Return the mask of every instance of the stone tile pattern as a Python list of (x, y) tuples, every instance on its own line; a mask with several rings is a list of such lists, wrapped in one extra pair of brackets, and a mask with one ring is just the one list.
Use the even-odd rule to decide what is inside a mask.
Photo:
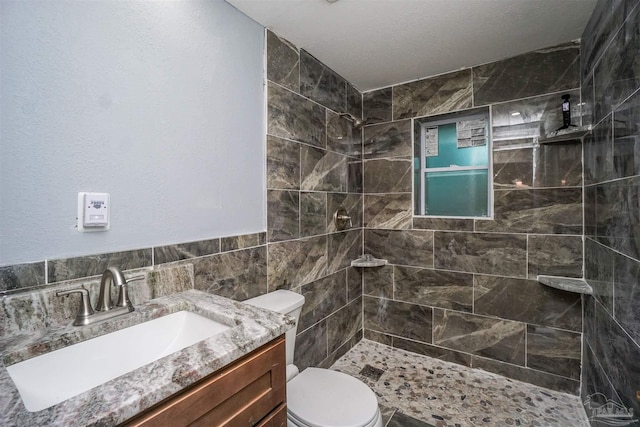
[[(334, 363), (331, 368), (351, 375), (365, 382), (376, 393), (386, 427), (444, 427), (511, 426), (579, 427), (590, 426), (578, 395), (574, 396), (503, 377), (480, 369), (475, 369), (381, 344), (365, 339)], [(377, 379), (361, 371), (365, 365), (383, 372)]]
[[(484, 65), (365, 93), (363, 99), (365, 125), (363, 134), (364, 252), (388, 260), (389, 265), (363, 272), (364, 337), (374, 341), (467, 366), (477, 366), (508, 377), (575, 394), (579, 393), (582, 327), (582, 301), (580, 295), (548, 288), (536, 282), (537, 274), (583, 277), (582, 146), (580, 139), (568, 144), (537, 145), (535, 139), (562, 126), (560, 93), (569, 93), (573, 99), (580, 100), (580, 44), (572, 42)], [(412, 188), (413, 174), (411, 118), (461, 112), (482, 105), (492, 107), (494, 175), (494, 218), (486, 220), (412, 217)], [(573, 122), (580, 124), (581, 110), (574, 101)]]
[[(259, 271), (266, 265), (265, 290), (288, 289), (306, 296), (298, 331), (295, 362), (301, 370), (309, 366), (328, 366), (362, 337), (362, 274), (349, 266), (350, 262), (362, 255), (363, 183), (362, 130), (353, 128), (353, 122), (345, 113), (362, 118), (362, 94), (343, 78), (308, 53), (267, 30), (267, 75), (268, 83), (267, 106), (267, 209), (266, 258), (256, 254), (252, 259), (231, 261), (244, 263)], [(197, 272), (202, 267), (205, 287), (236, 297), (250, 297), (246, 289), (242, 295), (235, 291), (238, 287), (224, 280), (217, 280), (223, 264), (211, 265), (194, 264)], [(404, 159), (410, 160), (410, 139), (405, 138), (411, 127), (408, 120), (402, 129), (382, 129), (385, 135), (398, 135), (406, 144), (402, 146)], [(349, 230), (337, 230), (333, 220), (334, 212), (343, 207), (352, 220)], [(381, 215), (375, 221), (386, 223), (407, 222), (406, 215)], [(201, 289), (196, 274), (196, 288)]]
[(639, 197), (640, 173), (637, 154), (640, 149), (640, 132), (637, 125), (640, 114), (640, 60), (637, 53), (640, 48), (640, 3), (632, 1), (600, 1), (584, 31), (581, 67), (581, 80), (583, 88), (583, 101), (588, 107), (585, 119), (595, 127), (584, 148), (585, 169), (585, 277), (595, 292), (585, 300), (584, 331), (585, 331), (581, 394), (587, 411), (609, 400), (633, 411), (635, 415), (640, 414), (640, 401), (637, 396), (640, 376), (640, 267), (640, 201)]

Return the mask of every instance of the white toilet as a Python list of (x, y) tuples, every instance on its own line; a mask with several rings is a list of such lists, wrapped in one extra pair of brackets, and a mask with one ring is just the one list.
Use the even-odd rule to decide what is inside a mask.
[(293, 359), (297, 326), (304, 299), (302, 295), (287, 290), (278, 290), (243, 302), (248, 304), (289, 315), (295, 319), (296, 323), (295, 327), (286, 332), (287, 394), (287, 409), (288, 427), (383, 427), (382, 420), (376, 397), (372, 390), (361, 381), (346, 374), (326, 369), (307, 368), (301, 374), (293, 363)]

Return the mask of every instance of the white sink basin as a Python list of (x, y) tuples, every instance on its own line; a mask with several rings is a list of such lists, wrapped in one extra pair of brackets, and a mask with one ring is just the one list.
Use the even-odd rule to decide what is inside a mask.
[(187, 311), (181, 311), (60, 349), (7, 367), (7, 371), (17, 387), (26, 409), (31, 412), (40, 411), (91, 389), (106, 382), (226, 330), (228, 326)]

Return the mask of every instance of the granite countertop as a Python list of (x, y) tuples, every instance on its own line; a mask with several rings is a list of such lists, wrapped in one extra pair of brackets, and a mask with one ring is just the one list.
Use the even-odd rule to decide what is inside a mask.
[[(53, 328), (43, 335), (6, 338), (0, 341), (1, 356), (0, 365), (0, 425), (13, 426), (112, 426), (121, 423), (279, 336), (294, 325), (294, 321), (289, 317), (214, 295), (195, 290), (188, 291), (158, 298), (137, 306), (134, 312), (83, 327), (68, 326)], [(27, 412), (17, 390), (7, 371), (6, 366), (88, 339), (182, 310), (188, 310), (224, 324), (231, 326), (228, 330), (126, 374), (58, 404), (38, 412)]]

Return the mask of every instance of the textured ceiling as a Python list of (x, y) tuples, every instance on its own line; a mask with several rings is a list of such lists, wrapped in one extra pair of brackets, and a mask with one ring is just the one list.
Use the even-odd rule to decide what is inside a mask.
[(375, 89), (485, 63), (569, 41), (579, 39), (597, 0), (340, 0), (330, 4), (327, 0), (225, 0), (259, 23), (310, 53), (363, 91)]

